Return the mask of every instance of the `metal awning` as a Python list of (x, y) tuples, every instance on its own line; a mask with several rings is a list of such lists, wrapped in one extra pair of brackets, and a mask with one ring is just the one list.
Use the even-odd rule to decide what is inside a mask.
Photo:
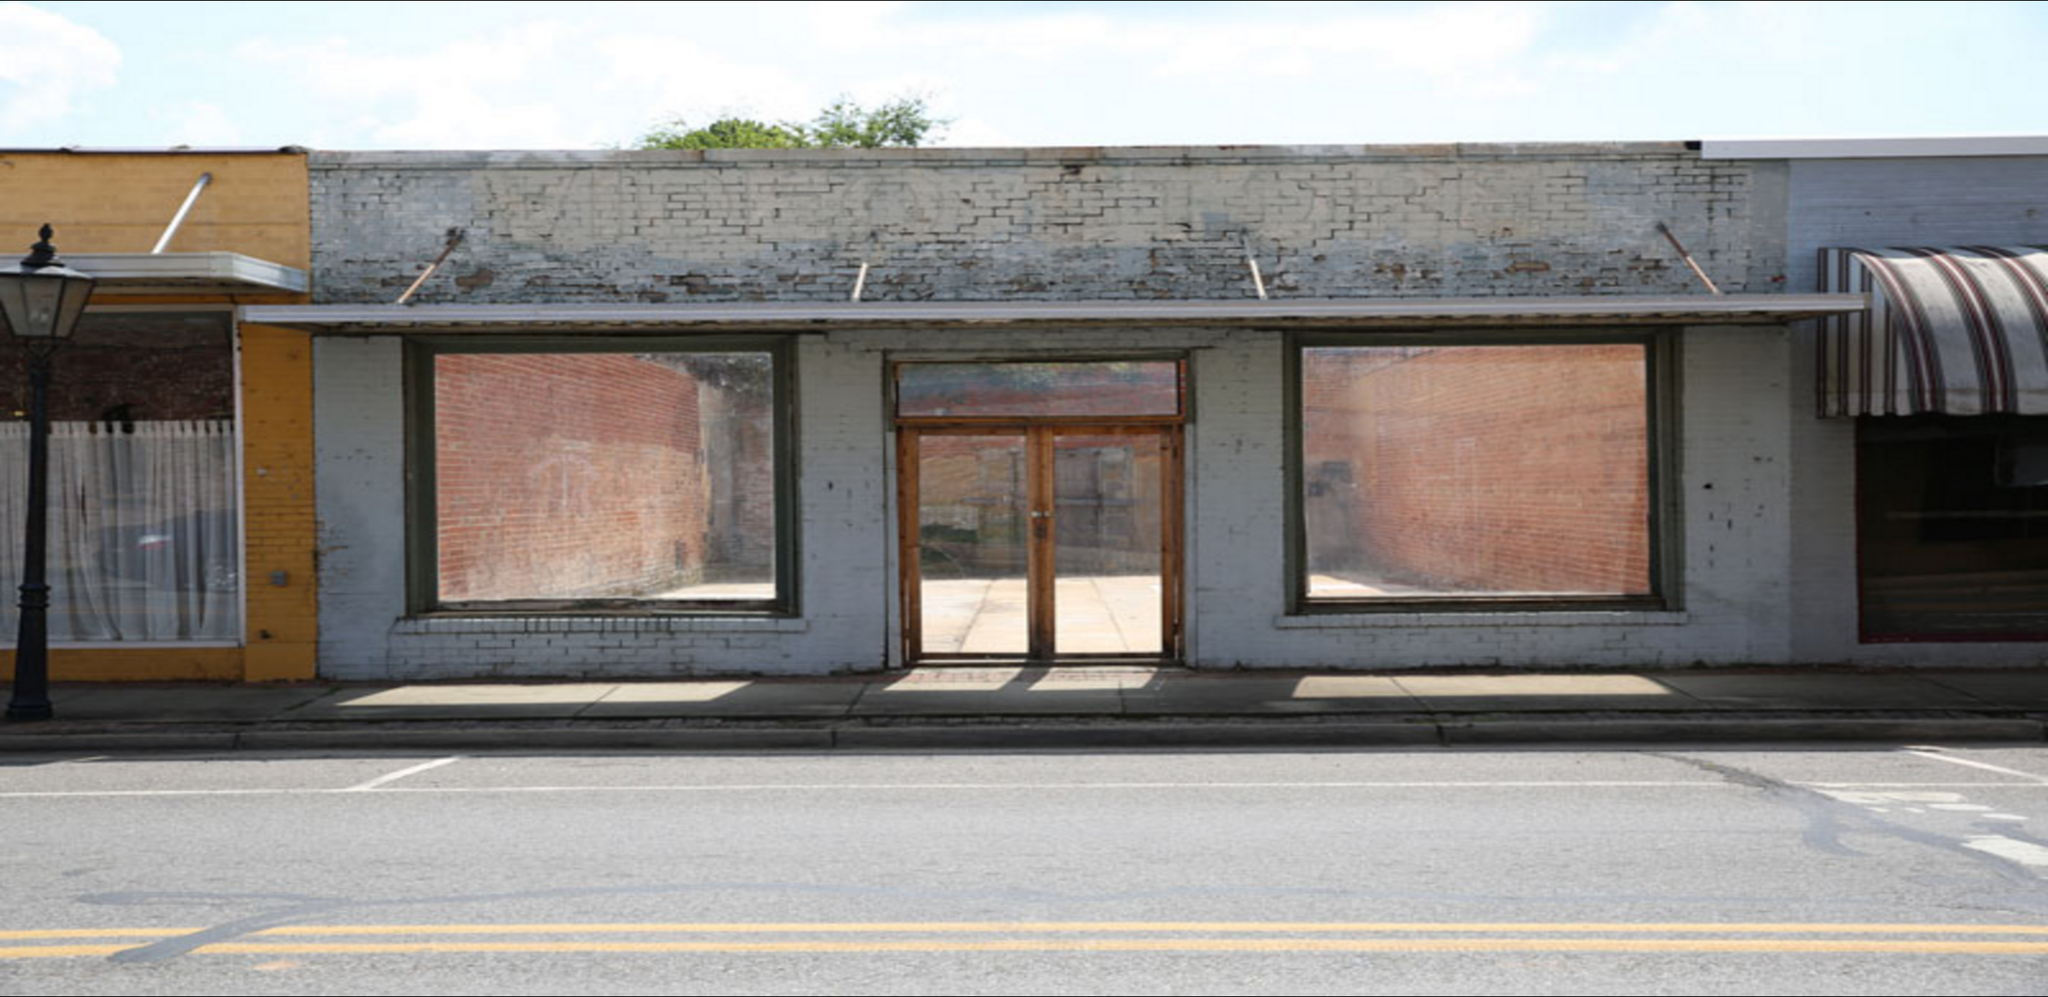
[(1872, 305), (1866, 313), (1826, 317), (1819, 336), (1821, 413), (1825, 416), (1912, 415), (2048, 414), (2048, 247), (1945, 247), (1833, 248), (1821, 251), (1823, 290), (1871, 295)]
[(94, 296), (115, 295), (272, 292), (305, 293), (310, 285), (306, 271), (233, 252), (216, 251), (210, 252), (122, 253), (65, 253), (66, 264), (97, 279)]
[(1703, 295), (1449, 298), (1401, 298), (1139, 301), (1135, 300), (773, 303), (466, 305), (281, 305), (244, 307), (243, 321), (332, 334), (672, 331), (677, 332), (830, 331), (836, 329), (976, 326), (1033, 328), (1150, 325), (1284, 329), (1512, 325), (1770, 324), (1861, 312), (1867, 303), (1862, 294)]

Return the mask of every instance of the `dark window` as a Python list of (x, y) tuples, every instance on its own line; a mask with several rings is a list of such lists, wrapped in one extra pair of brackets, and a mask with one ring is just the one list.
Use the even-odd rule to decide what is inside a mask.
[(2048, 639), (2048, 417), (1967, 417), (1866, 418), (1858, 422), (1859, 565), (1862, 633), (1871, 640)]

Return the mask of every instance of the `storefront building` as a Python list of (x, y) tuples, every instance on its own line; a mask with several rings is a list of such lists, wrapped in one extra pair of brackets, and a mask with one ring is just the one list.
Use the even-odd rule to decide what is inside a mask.
[(1707, 158), (1777, 163), (1786, 169), (1788, 286), (1866, 294), (1872, 308), (1807, 329), (1791, 359), (1794, 390), (1810, 392), (1792, 426), (1792, 546), (1786, 568), (1802, 614), (1784, 660), (1794, 663), (1848, 661), (1878, 665), (2040, 665), (2048, 662), (2048, 326), (2048, 221), (2039, 207), (2048, 187), (2048, 140), (2010, 138), (1709, 142)]
[[(1677, 144), (808, 152), (315, 153), (311, 157), (313, 304), (248, 308), (247, 323), (311, 336), (320, 568), (319, 674), (342, 679), (824, 673), (988, 660), (1181, 662), (1192, 667), (1668, 666), (1916, 660), (1860, 635), (1854, 582), (1853, 441), (1816, 415), (1812, 321), (1865, 314), (1866, 292), (1818, 293), (1805, 238), (1800, 161)], [(2040, 644), (1973, 643), (1971, 661), (2039, 664)]]
[[(317, 628), (313, 554), (310, 344), (303, 333), (246, 327), (236, 317), (240, 305), (306, 302), (309, 258), (305, 157), (299, 150), (122, 152), (0, 150), (0, 236), (24, 253), (46, 221), (66, 262), (99, 282), (74, 337), (56, 349), (51, 400), (49, 549), (51, 674), (57, 680), (288, 680), (314, 677)], [(9, 342), (0, 390), (8, 416), (0, 431), (0, 587), (10, 596), (0, 608), (0, 667), (11, 672), (27, 493), (26, 353)]]

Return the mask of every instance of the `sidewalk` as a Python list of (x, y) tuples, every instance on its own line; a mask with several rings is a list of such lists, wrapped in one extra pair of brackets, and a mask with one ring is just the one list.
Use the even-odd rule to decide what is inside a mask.
[(0, 723), (0, 752), (152, 750), (729, 750), (1337, 747), (1403, 745), (1730, 742), (2048, 741), (2048, 671), (1869, 671), (1814, 669), (1372, 674), (1315, 672), (1204, 672), (1136, 667), (1003, 667), (931, 668), (864, 676), (526, 684), (60, 685), (53, 690), (54, 721)]

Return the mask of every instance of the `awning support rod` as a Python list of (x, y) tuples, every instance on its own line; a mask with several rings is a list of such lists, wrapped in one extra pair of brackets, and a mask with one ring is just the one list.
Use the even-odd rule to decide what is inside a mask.
[(1258, 263), (1252, 253), (1248, 237), (1241, 235), (1241, 241), (1247, 266), (1254, 285), (1257, 296), (1260, 300), (1268, 300), (1268, 295)]
[(152, 255), (164, 253), (167, 248), (201, 195), (213, 179), (211, 172), (203, 172), (199, 177), (183, 202), (151, 251)]
[(441, 253), (429, 266), (401, 295), (394, 304), (406, 305), (420, 287), (430, 278), (452, 253), (455, 248), (464, 240), (465, 234), (462, 228), (450, 228), (447, 232), (447, 241)]
[(1697, 263), (1666, 224), (1660, 221), (1656, 225), (1657, 230), (1664, 236), (1702, 284), (1713, 294), (1719, 295), (1723, 293)]

